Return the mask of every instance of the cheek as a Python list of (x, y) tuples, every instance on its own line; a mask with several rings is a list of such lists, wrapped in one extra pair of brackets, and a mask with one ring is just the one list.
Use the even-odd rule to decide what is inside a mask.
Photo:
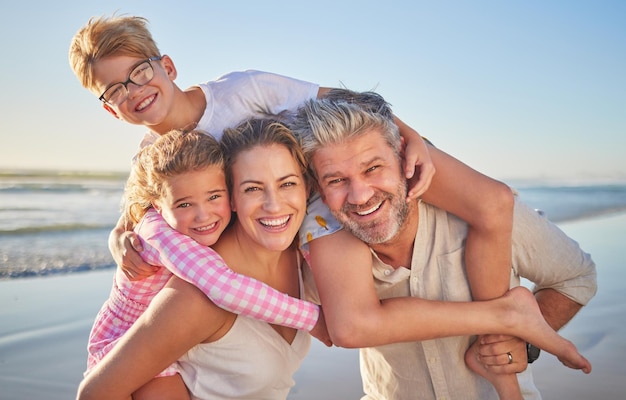
[(161, 213), (164, 219), (172, 228), (176, 229), (180, 226), (182, 221), (181, 216), (177, 213), (170, 209), (165, 208), (163, 209), (162, 209)]
[(232, 206), (231, 202), (227, 200), (222, 203), (217, 211), (217, 212), (223, 219), (228, 220), (231, 218), (231, 212), (235, 211)]
[(322, 196), (323, 201), (328, 206), (330, 210), (335, 211), (339, 210), (342, 207), (343, 203), (344, 194), (339, 190), (326, 190)]

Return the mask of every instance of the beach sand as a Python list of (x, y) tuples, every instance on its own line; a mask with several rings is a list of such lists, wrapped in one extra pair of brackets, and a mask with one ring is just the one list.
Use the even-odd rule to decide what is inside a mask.
[[(109, 293), (113, 270), (40, 278), (0, 280), (0, 400), (60, 399), (73, 399), (85, 366), (87, 338), (93, 319)], [(621, 287), (624, 283), (626, 274), (622, 264), (626, 258), (626, 213), (560, 224), (563, 230), (578, 241), (587, 252), (591, 253), (598, 268), (599, 293), (561, 333), (576, 344), (593, 365), (593, 372), (589, 375), (563, 367), (555, 357), (544, 353), (533, 366), (535, 381), (545, 399), (623, 399), (626, 393), (626, 304), (626, 298)], [(359, 399), (361, 392), (358, 364), (358, 351), (325, 347), (314, 340), (311, 352), (295, 377), (297, 384), (288, 399)]]

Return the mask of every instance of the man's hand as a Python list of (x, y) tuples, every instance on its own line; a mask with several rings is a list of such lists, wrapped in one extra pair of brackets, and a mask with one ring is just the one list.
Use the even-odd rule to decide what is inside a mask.
[[(526, 360), (525, 345), (524, 341), (524, 348), (523, 359), (521, 355), (518, 356), (518, 349), (512, 349), (518, 346), (510, 341), (514, 342), (518, 339), (503, 335), (483, 335), (472, 344), (465, 354), (465, 361), (470, 370), (488, 380), (494, 387), (498, 393), (499, 399), (516, 400), (523, 400), (516, 373), (520, 367), (515, 361), (516, 358), (521, 361)], [(481, 352), (482, 352), (488, 355), (482, 355)], [(505, 350), (504, 354), (500, 353)], [(522, 370), (526, 368), (525, 365)]]
[(526, 343), (524, 340), (506, 335), (482, 335), (476, 344), (478, 356), (478, 360), (492, 373), (500, 374), (519, 373), (525, 371), (528, 365)]

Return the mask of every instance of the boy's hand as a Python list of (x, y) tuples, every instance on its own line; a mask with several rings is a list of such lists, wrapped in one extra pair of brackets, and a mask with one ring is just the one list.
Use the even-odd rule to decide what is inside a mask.
[(143, 248), (138, 237), (134, 232), (125, 230), (118, 226), (111, 233), (109, 237), (109, 249), (116, 264), (121, 268), (124, 273), (131, 281), (144, 279), (154, 274), (159, 268), (147, 263), (143, 260), (139, 253)]
[(405, 177), (409, 180), (409, 190), (407, 194), (407, 202), (419, 198), (422, 194), (428, 190), (435, 172), (435, 167), (431, 158), (426, 142), (419, 133), (403, 122), (396, 116), (393, 117), (399, 129), (402, 141), (402, 151), (404, 162)]
[(415, 139), (407, 141), (402, 138), (404, 152), (404, 169), (406, 178), (409, 180), (409, 191), (407, 195), (407, 201), (415, 200), (428, 190), (435, 172), (435, 168), (430, 156), (427, 145), (421, 137), (415, 135)]

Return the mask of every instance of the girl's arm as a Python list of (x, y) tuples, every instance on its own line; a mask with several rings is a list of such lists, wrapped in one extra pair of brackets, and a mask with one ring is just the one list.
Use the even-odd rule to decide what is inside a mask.
[(257, 280), (232, 271), (215, 251), (208, 247), (199, 244), (189, 237), (178, 232), (169, 226), (163, 218), (154, 210), (150, 209), (136, 229), (144, 248), (142, 255), (147, 262), (157, 265), (163, 265), (180, 278), (196, 286), (219, 307), (234, 313), (243, 315), (274, 324), (302, 330), (310, 331), (315, 327), (320, 315), (319, 305), (292, 297)]

